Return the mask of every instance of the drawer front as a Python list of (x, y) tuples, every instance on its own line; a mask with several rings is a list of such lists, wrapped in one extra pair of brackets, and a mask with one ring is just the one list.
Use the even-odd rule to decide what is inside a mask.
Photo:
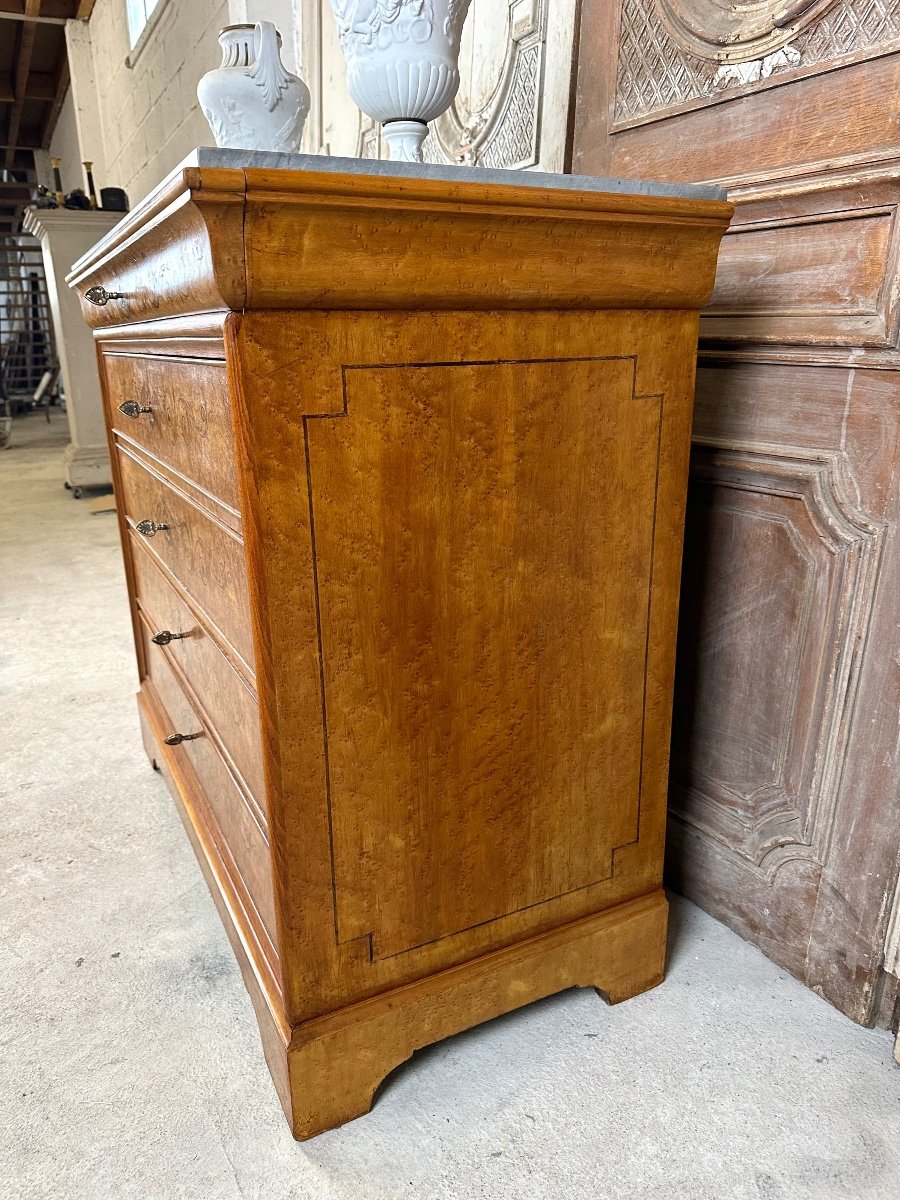
[[(227, 660), (199, 619), (168, 583), (149, 555), (137, 548), (133, 557), (136, 595), (142, 618), (145, 660), (149, 662), (154, 655), (163, 654), (168, 656), (214, 727), (234, 770), (247, 791), (261, 821), (266, 822), (265, 797), (257, 699), (250, 685)], [(187, 633), (186, 637), (173, 639), (163, 648), (153, 643), (152, 638), (164, 631), (172, 634)]]
[(265, 835), (199, 717), (169, 666), (163, 652), (148, 655), (147, 675), (164, 709), (173, 734), (201, 734), (197, 739), (182, 742), (172, 752), (185, 755), (199, 780), (211, 817), (245, 887), (274, 944), (276, 935), (272, 879), (268, 843)]
[[(249, 603), (243, 548), (240, 538), (210, 511), (204, 510), (153, 473), (150, 466), (139, 463), (121, 446), (118, 457), (124, 513), (133, 536), (142, 549), (162, 564), (199, 607), (207, 621), (216, 627), (252, 672), (253, 656)], [(149, 536), (142, 535), (137, 528), (144, 520), (168, 527)]]
[[(133, 442), (234, 509), (239, 510), (237, 478), (225, 362), (122, 355), (105, 352), (103, 358), (106, 376), (109, 419), (117, 440)], [(123, 404), (151, 410), (129, 416), (118, 407)]]

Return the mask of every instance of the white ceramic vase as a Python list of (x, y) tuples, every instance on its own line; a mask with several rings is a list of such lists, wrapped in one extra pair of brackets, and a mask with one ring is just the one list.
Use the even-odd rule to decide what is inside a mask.
[(286, 70), (280, 56), (281, 37), (272, 22), (262, 21), (255, 24), (230, 25), (220, 32), (219, 40), (223, 53), (222, 65), (202, 76), (197, 89), (199, 102), (213, 133), (217, 146), (234, 148), (299, 153), (303, 128), (310, 105), (310, 93), (303, 81)]
[(422, 161), (422, 145), (428, 132), (427, 123), (442, 114), (453, 102), (459, 86), (458, 56), (462, 29), (471, 0), (330, 0), (347, 66), (347, 79), (350, 95), (362, 111), (381, 122), (392, 160)]

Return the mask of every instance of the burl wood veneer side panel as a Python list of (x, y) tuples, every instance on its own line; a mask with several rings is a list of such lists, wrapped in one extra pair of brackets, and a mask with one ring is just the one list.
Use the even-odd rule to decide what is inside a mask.
[(611, 876), (613, 851), (634, 841), (639, 815), (644, 672), (662, 398), (634, 394), (634, 359), (601, 357), (584, 360), (489, 362), (345, 367), (343, 374), (346, 414), (307, 421), (308, 468), (313, 514), (328, 741), (338, 928), (341, 942), (371, 936), (373, 957), (387, 958), (574, 892)]
[[(249, 313), (231, 322), (229, 348), (245, 465), (242, 510), (259, 622), (255, 638), (270, 795), (270, 828), (282, 925), (280, 938), (287, 1019), (300, 1021), (651, 891), (659, 885), (663, 844), (674, 641), (697, 324), (696, 314), (650, 313), (540, 314)], [(356, 410), (345, 412), (349, 369), (452, 368), (452, 364), (553, 364), (562, 361), (556, 394), (544, 384), (546, 404), (603, 405), (604, 395), (565, 391), (575, 360), (631, 360), (634, 383), (626, 403), (616, 405), (614, 417), (627, 422), (630, 405), (651, 412), (658, 400), (662, 421), (655, 426), (657, 468), (651, 575), (646, 581), (645, 705), (641, 731), (623, 727), (623, 737), (641, 737), (639, 827), (613, 850), (610, 876), (558, 898), (543, 895), (519, 912), (498, 911), (472, 928), (456, 928), (455, 899), (430, 896), (430, 918), (419, 912), (421, 930), (432, 924), (440, 936), (416, 946), (397, 927), (382, 946), (377, 925), (341, 921), (354, 911), (373, 913), (352, 877), (355, 832), (340, 844), (342, 817), (352, 816), (353, 787), (336, 795), (334, 773), (354, 736), (360, 736), (364, 756), (377, 750), (371, 714), (356, 727), (349, 712), (339, 747), (330, 747), (329, 704), (341, 690), (341, 671), (354, 665), (339, 644), (340, 621), (332, 610), (341, 553), (352, 570), (353, 524), (323, 533), (330, 554), (320, 557), (315, 516), (336, 480), (319, 453), (326, 445), (318, 431), (341, 424), (352, 436), (329, 464), (358, 486), (360, 508), (372, 503), (384, 480), (366, 474), (365, 442), (351, 426)], [(462, 388), (458, 395), (462, 455), (479, 456), (476, 392)], [(582, 520), (624, 520), (627, 493), (616, 498), (617, 510), (605, 515), (587, 493), (576, 492), (570, 502), (584, 508)], [(497, 405), (515, 424), (514, 386), (501, 373), (492, 378)], [(408, 420), (428, 429), (428, 389), (411, 389)], [(460, 831), (474, 845), (491, 836), (472, 809), (471, 823)], [(625, 551), (607, 569), (627, 572), (638, 569)], [(534, 483), (536, 492), (563, 468), (550, 464)], [(391, 401), (384, 421), (403, 421), (403, 410)], [(492, 851), (516, 855), (524, 848), (518, 842)], [(569, 854), (562, 822), (557, 834), (561, 854)], [(538, 403), (533, 414), (536, 429), (546, 417)], [(332, 495), (347, 513), (352, 497)], [(372, 515), (360, 510), (361, 528)]]

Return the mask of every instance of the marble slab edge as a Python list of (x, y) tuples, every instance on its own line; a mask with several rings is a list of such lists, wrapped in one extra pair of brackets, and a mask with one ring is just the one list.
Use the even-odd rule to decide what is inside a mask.
[(691, 184), (536, 172), (528, 170), (505, 170), (466, 166), (401, 163), (384, 160), (366, 159), (201, 147), (192, 152), (179, 166), (186, 167), (241, 169), (249, 168), (325, 172), (384, 178), (405, 178), (506, 185), (598, 193), (704, 200), (727, 200), (725, 188), (709, 184)]

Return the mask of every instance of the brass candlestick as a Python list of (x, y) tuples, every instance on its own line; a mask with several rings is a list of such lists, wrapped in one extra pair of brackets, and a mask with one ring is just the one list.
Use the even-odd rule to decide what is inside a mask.
[(57, 203), (60, 208), (64, 207), (65, 199), (62, 187), (60, 172), (61, 158), (54, 155), (50, 160), (54, 175), (54, 180)]
[(98, 207), (94, 181), (92, 171), (92, 160), (84, 160), (82, 164), (84, 168), (86, 176), (86, 188), (90, 201), (90, 205), (93, 210)]

